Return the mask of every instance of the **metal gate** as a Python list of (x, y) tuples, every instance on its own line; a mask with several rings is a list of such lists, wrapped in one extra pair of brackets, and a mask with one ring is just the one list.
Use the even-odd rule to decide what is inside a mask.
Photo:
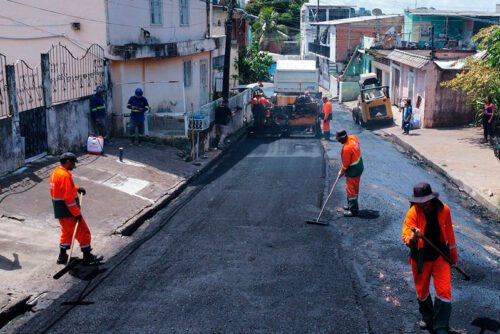
[(25, 158), (27, 162), (47, 152), (48, 146), (47, 132), (46, 109), (44, 105), (41, 72), (40, 66), (32, 68), (21, 60), (15, 63), (16, 83), (16, 87), (19, 112), (19, 121), (20, 133), (25, 141)]
[(46, 111), (45, 106), (33, 109), (27, 110), (19, 113), (20, 123), (20, 134), (25, 140), (25, 159), (29, 162), (31, 158), (35, 158), (40, 155), (46, 153), (48, 149), (47, 136)]

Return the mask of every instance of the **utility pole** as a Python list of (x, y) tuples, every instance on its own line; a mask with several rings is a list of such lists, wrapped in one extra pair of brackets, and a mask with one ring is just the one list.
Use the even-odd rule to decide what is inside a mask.
[(235, 6), (236, 0), (230, 0), (228, 8), (228, 16), (225, 25), (225, 29), (226, 39), (224, 60), (223, 79), (223, 88), (222, 95), (223, 99), (229, 99), (229, 80), (230, 72), (231, 50), (232, 26), (233, 17), (233, 13)]
[(434, 50), (434, 27), (432, 24), (430, 28), (431, 38), (431, 49)]

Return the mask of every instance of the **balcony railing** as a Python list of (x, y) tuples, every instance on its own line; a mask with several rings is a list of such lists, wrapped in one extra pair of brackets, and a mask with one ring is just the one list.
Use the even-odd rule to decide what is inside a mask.
[(330, 49), (328, 46), (324, 46), (316, 43), (309, 43), (309, 52), (315, 53), (322, 56), (329, 58), (330, 56)]

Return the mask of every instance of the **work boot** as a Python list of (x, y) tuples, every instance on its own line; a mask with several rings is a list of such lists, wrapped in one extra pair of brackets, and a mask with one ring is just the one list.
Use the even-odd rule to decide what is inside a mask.
[(349, 204), (348, 206), (347, 204), (343, 206), (343, 210), (345, 211), (349, 210)]
[(451, 312), (452, 307), (450, 302), (445, 302), (438, 298), (435, 298), (434, 306), (433, 327), (434, 331), (440, 334), (444, 333), (448, 333), (449, 323)]
[(352, 210), (345, 210), (343, 214), (344, 217), (354, 217), (358, 215), (358, 211), (354, 210), (350, 209)]
[(85, 265), (89, 265), (98, 264), (102, 259), (102, 257), (99, 257), (91, 253), (91, 252), (90, 248), (89, 250), (84, 250), (83, 253), (83, 264)]
[(433, 321), (434, 311), (433, 302), (431, 296), (429, 295), (426, 299), (422, 301), (419, 298), (418, 302), (419, 306), (419, 311), (422, 317), (422, 319), (418, 324), (421, 329), (427, 329), (432, 330), (433, 328)]
[(57, 260), (57, 264), (66, 264), (68, 260), (68, 256), (65, 249), (61, 249), (60, 253)]

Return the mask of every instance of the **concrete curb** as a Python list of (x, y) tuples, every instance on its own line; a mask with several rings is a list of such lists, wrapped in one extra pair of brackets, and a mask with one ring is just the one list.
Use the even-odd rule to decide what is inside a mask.
[(458, 187), (464, 190), (469, 196), (475, 200), (497, 218), (500, 218), (500, 209), (493, 204), (488, 201), (484, 196), (478, 193), (471, 187), (460, 180), (449, 175), (447, 171), (434, 162), (427, 158), (411, 145), (405, 142), (397, 136), (382, 129), (380, 130), (393, 141), (392, 142), (402, 147), (406, 150), (412, 153), (417, 155), (430, 167), (450, 181)]
[(113, 231), (112, 234), (117, 234), (125, 236), (129, 236), (143, 224), (148, 219), (154, 216), (159, 211), (164, 208), (181, 194), (187, 187), (191, 183), (218, 163), (226, 154), (230, 148), (240, 143), (246, 136), (246, 128), (244, 128), (236, 133), (236, 140), (232, 141), (227, 148), (223, 150), (218, 154), (204, 166), (197, 170), (197, 172), (185, 180), (180, 182), (166, 194), (153, 204), (144, 208)]
[(6, 306), (0, 310), (0, 329), (9, 323), (13, 319), (18, 316), (26, 312), (26, 311), (32, 307), (28, 303), (32, 296), (33, 295), (24, 295), (17, 297), (13, 298), (10, 302), (8, 302)]

